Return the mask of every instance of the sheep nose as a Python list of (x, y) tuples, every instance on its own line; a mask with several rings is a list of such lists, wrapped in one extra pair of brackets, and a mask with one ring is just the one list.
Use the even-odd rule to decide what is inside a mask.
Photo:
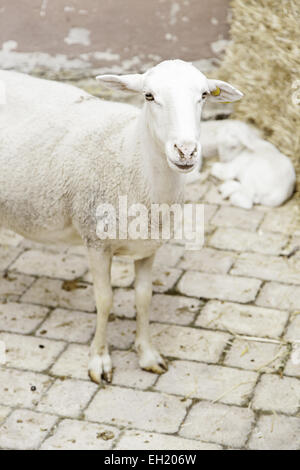
[(192, 158), (197, 152), (197, 145), (194, 143), (190, 142), (187, 142), (183, 143), (176, 143), (174, 146), (177, 151), (178, 152), (181, 159), (186, 158)]

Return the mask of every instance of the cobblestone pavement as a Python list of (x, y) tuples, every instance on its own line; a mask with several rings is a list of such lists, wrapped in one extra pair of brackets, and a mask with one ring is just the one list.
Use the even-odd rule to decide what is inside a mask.
[(258, 207), (251, 211), (235, 208), (221, 201), (213, 181), (202, 180), (188, 187), (188, 201), (205, 201), (206, 231), (205, 247), (199, 252), (186, 252), (179, 244), (171, 243), (161, 248), (156, 260), (151, 328), (154, 341), (169, 361), (169, 372), (159, 376), (140, 370), (132, 347), (135, 329), (133, 297), (133, 266), (119, 259), (115, 260), (112, 271), (115, 295), (108, 333), (115, 368), (113, 384), (102, 388), (89, 381), (87, 374), (88, 347), (94, 332), (96, 316), (91, 281), (83, 248), (53, 248), (31, 243), (10, 232), (2, 231), (0, 239), (0, 346), (6, 344), (6, 362), (0, 369), (0, 448), (7, 449), (238, 449), (300, 449), (300, 345), (294, 342), (300, 339), (300, 247), (300, 231), (290, 229), (295, 210), (293, 202), (275, 210)]

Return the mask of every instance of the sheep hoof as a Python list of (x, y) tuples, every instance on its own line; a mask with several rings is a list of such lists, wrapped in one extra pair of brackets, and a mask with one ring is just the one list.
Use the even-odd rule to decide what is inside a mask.
[(144, 370), (158, 374), (162, 374), (166, 372), (168, 369), (168, 365), (166, 360), (161, 356), (157, 350), (153, 349), (147, 349), (149, 350), (144, 350), (140, 357), (139, 363), (141, 368)]
[(97, 384), (101, 384), (102, 380), (106, 381), (107, 383), (111, 383), (112, 379), (112, 364), (111, 359), (108, 353), (101, 355), (96, 355), (92, 357), (89, 363), (88, 373), (91, 380)]

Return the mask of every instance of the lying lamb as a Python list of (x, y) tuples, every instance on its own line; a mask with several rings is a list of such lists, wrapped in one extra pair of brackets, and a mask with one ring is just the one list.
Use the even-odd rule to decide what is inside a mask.
[[(229, 198), (232, 204), (247, 209), (252, 208), (253, 204), (260, 204), (273, 207), (282, 205), (293, 193), (296, 181), (295, 171), (289, 158), (281, 153), (275, 146), (260, 137), (259, 132), (241, 121), (233, 120), (226, 120), (204, 123), (204, 141), (202, 145), (204, 155), (209, 156), (218, 153), (222, 163), (216, 163), (212, 166), (211, 174), (220, 179), (225, 181), (219, 188), (223, 198)], [(212, 137), (213, 131), (215, 135)]]
[(207, 97), (219, 101), (236, 101), (243, 94), (225, 82), (208, 79), (192, 65), (180, 60), (163, 62), (145, 73), (120, 76), (106, 75), (97, 77), (104, 85), (121, 90), (129, 90), (144, 95), (144, 107), (140, 110), (130, 105), (100, 100), (72, 86), (38, 79), (12, 72), (0, 71), (0, 78), (7, 88), (7, 104), (0, 107), (0, 225), (11, 229), (32, 240), (48, 243), (64, 242), (70, 244), (84, 243), (87, 247), (93, 279), (97, 309), (97, 327), (91, 350), (89, 373), (92, 380), (100, 384), (102, 378), (111, 382), (112, 365), (106, 338), (106, 328), (113, 298), (110, 270), (113, 255), (130, 255), (135, 259), (136, 277), (135, 283), (137, 318), (136, 347), (141, 368), (161, 374), (168, 366), (151, 342), (149, 331), (149, 307), (152, 293), (151, 270), (155, 253), (161, 242), (153, 239), (138, 240), (130, 238), (101, 239), (97, 234), (97, 208), (102, 204), (110, 204), (117, 209), (120, 196), (128, 196), (128, 206), (138, 202), (149, 208), (153, 204), (183, 202), (185, 175), (200, 164), (200, 119), (203, 104)]

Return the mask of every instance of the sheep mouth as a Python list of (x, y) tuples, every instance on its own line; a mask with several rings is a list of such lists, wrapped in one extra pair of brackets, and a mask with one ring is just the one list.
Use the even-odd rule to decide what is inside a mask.
[(180, 169), (180, 170), (184, 170), (186, 171), (191, 170), (194, 166), (194, 164), (189, 165), (187, 164), (188, 165), (183, 165), (175, 163), (176, 167)]

